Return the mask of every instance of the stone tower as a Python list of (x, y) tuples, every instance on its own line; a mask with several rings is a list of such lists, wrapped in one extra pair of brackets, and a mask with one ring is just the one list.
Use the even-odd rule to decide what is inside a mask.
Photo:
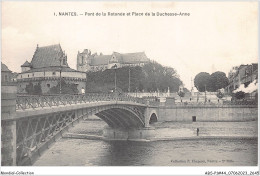
[(84, 49), (84, 51), (80, 53), (78, 50), (77, 59), (77, 69), (78, 71), (82, 71), (84, 72), (88, 71), (90, 66), (89, 65), (91, 62), (91, 57), (90, 59), (91, 53), (91, 51), (87, 49)]

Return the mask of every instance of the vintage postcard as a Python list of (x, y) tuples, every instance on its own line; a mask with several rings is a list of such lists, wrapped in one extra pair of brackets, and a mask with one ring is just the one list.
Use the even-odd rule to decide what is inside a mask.
[(3, 175), (90, 175), (123, 174), (204, 175), (258, 175), (258, 108), (259, 10), (259, 1), (197, 1), (193, 2), (169, 1), (8, 1), (2, 1), (2, 19), (1, 92), (1, 163)]

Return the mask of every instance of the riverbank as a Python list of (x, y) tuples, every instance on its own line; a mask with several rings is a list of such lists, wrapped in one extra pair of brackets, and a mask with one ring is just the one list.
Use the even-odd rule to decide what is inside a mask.
[(64, 138), (79, 139), (95, 140), (114, 141), (128, 141), (145, 142), (164, 141), (168, 141), (187, 140), (197, 140), (220, 139), (237, 139), (241, 140), (248, 139), (252, 140), (257, 139), (257, 136), (244, 136), (246, 135), (240, 136), (200, 136), (182, 137), (174, 137), (168, 138), (170, 137), (163, 138), (159, 138), (141, 139), (129, 139), (125, 140), (121, 139), (109, 139), (102, 136), (96, 135), (81, 134), (71, 133), (64, 133), (62, 137)]

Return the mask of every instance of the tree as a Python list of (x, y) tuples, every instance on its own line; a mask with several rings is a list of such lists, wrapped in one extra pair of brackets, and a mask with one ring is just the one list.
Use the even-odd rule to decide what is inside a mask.
[(37, 85), (34, 85), (34, 94), (40, 95), (41, 94), (42, 94), (41, 84), (39, 81)]
[(210, 74), (205, 72), (201, 72), (198, 74), (196, 76), (194, 80), (194, 84), (197, 89), (201, 92), (204, 92), (205, 90), (205, 85), (206, 87), (206, 91), (212, 92), (216, 92), (218, 89), (225, 88), (228, 84), (228, 78), (227, 78), (225, 73), (223, 72), (218, 71), (216, 72), (215, 72), (210, 75)]
[(223, 98), (224, 96), (225, 95), (221, 92), (219, 90), (216, 96), (219, 98)]
[[(61, 93), (64, 94), (78, 94), (79, 92), (77, 88), (77, 85), (72, 83), (66, 83), (62, 78), (61, 83)], [(47, 92), (50, 94), (59, 94), (60, 92), (60, 82), (55, 86), (50, 88), (51, 89)]]
[(246, 92), (240, 91), (235, 93), (235, 97), (238, 99), (242, 99), (245, 98), (245, 93)]
[(227, 78), (225, 73), (223, 72), (218, 71), (213, 73), (210, 76), (211, 88), (210, 86), (211, 90), (211, 91), (215, 92), (219, 89), (224, 88), (228, 85), (228, 78)]
[(112, 89), (114, 89), (115, 77), (115, 71), (117, 78), (117, 88), (122, 90), (124, 92), (128, 92), (129, 86), (129, 69), (130, 71), (130, 91), (133, 92), (137, 91), (154, 92), (159, 90), (161, 92), (167, 92), (169, 88), (173, 92), (177, 92), (182, 82), (179, 77), (175, 69), (170, 67), (165, 67), (160, 64), (156, 62), (149, 62), (142, 67), (138, 66), (132, 67), (125, 67), (119, 68), (115, 70), (109, 69), (103, 70), (105, 71), (89, 72), (87, 74), (87, 78), (88, 76), (86, 87), (86, 92), (108, 92)]
[(180, 97), (184, 97), (185, 95), (186, 94), (182, 91), (179, 91), (178, 94)]
[(41, 95), (42, 94), (41, 83), (39, 82), (35, 85), (34, 86), (32, 82), (31, 82), (27, 85), (26, 86), (25, 90), (28, 94), (35, 95)]
[(29, 94), (33, 94), (34, 90), (33, 92), (33, 85), (31, 81), (27, 86), (26, 84), (25, 91)]
[(197, 91), (204, 92), (206, 87), (206, 91), (207, 90), (211, 87), (210, 74), (205, 72), (201, 72), (195, 76), (194, 83), (195, 87), (199, 90)]

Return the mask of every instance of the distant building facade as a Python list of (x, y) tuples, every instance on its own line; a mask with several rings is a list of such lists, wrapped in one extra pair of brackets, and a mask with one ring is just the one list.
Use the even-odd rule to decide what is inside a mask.
[(99, 55), (95, 53), (96, 54), (91, 54), (91, 50), (85, 49), (82, 53), (78, 52), (77, 59), (77, 70), (80, 71), (86, 72), (91, 71), (97, 71), (109, 69), (116, 65), (117, 67), (118, 68), (126, 66), (141, 66), (141, 67), (145, 64), (149, 62), (149, 60), (144, 52), (130, 53), (123, 54), (116, 52), (114, 52), (110, 55), (103, 55), (102, 53)]
[(67, 62), (67, 57), (59, 44), (57, 45), (53, 45), (41, 47), (37, 47), (35, 51), (31, 62), (26, 61), (21, 67), (22, 72), (18, 74), (17, 78), (18, 88), (18, 93), (28, 93), (26, 90), (26, 86), (31, 83), (35, 86), (36, 85), (40, 86), (43, 94), (48, 94), (51, 88), (58, 85), (61, 80), (69, 84), (75, 84), (79, 93), (82, 92), (82, 89), (85, 89), (86, 81), (86, 73), (81, 72), (70, 68)]
[(235, 90), (240, 87), (240, 85), (244, 84), (246, 87), (252, 82), (258, 78), (258, 64), (256, 63), (254, 63), (250, 65), (241, 65), (238, 67), (233, 67), (231, 71), (229, 72), (228, 77), (229, 81), (229, 85), (226, 87), (226, 91), (229, 93), (233, 92), (233, 90)]

